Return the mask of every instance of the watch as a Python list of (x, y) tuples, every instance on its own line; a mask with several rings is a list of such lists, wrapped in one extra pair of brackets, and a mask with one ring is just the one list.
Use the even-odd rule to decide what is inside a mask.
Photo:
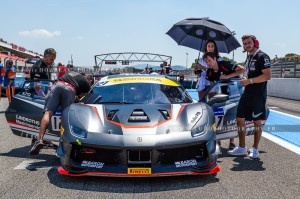
[(253, 78), (249, 79), (250, 84), (253, 84), (253, 79), (251, 79)]

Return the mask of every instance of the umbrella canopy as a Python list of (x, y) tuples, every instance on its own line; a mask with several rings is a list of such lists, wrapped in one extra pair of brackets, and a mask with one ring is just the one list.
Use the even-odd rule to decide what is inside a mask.
[(180, 45), (188, 47), (204, 52), (205, 45), (207, 41), (211, 39), (215, 41), (218, 48), (219, 52), (228, 53), (237, 48), (241, 46), (230, 30), (223, 24), (219, 22), (212, 20), (208, 18), (188, 18), (177, 23), (166, 33)]

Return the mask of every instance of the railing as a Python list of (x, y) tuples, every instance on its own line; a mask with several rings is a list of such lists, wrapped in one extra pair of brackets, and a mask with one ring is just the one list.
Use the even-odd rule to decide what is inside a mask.
[(271, 66), (271, 72), (272, 78), (300, 78), (300, 63), (293, 61), (284, 61), (286, 62), (281, 62), (273, 63)]

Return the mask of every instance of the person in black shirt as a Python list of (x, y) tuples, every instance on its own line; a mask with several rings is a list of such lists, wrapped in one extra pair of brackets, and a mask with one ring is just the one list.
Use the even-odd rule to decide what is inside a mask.
[(61, 107), (62, 111), (71, 104), (74, 103), (76, 97), (81, 98), (86, 93), (90, 91), (90, 85), (88, 81), (85, 77), (80, 74), (69, 72), (71, 73), (66, 73), (63, 77), (59, 78), (57, 82), (54, 84), (53, 88), (47, 96), (44, 109), (44, 113), (42, 118), (38, 137), (37, 140), (32, 147), (30, 151), (30, 155), (37, 155), (44, 145), (43, 141), (43, 137), (48, 126), (50, 122), (52, 115), (56, 112), (59, 107)]
[(209, 67), (206, 72), (206, 79), (210, 81), (211, 86), (213, 86), (215, 81), (218, 81), (222, 79), (229, 79), (235, 77), (237, 77), (245, 71), (245, 69), (243, 66), (235, 64), (230, 63), (232, 62), (224, 61), (219, 61), (217, 60), (218, 58), (216, 54), (212, 52), (208, 52), (204, 54), (203, 57), (205, 61)]
[(237, 123), (239, 139), (239, 146), (232, 150), (233, 151), (228, 151), (229, 154), (235, 156), (244, 156), (248, 154), (247, 149), (245, 146), (245, 137), (246, 133), (245, 128), (245, 120), (252, 121), (253, 119), (254, 125), (254, 142), (253, 146), (250, 150), (249, 158), (258, 158), (259, 154), (258, 150), (258, 146), (261, 136), (262, 132), (261, 121), (266, 119), (266, 107), (265, 109), (267, 94), (267, 81), (271, 79), (271, 62), (269, 57), (266, 53), (262, 52), (259, 48), (259, 43), (255, 36), (251, 35), (244, 35), (242, 38), (244, 49), (248, 54), (246, 64), (248, 74), (248, 78), (240, 81), (240, 82), (245, 88), (244, 92), (241, 97), (237, 110)]
[[(52, 48), (48, 48), (44, 50), (44, 55), (43, 59), (39, 59), (32, 67), (30, 71), (30, 79), (33, 80), (41, 79), (45, 80), (49, 80), (51, 79), (51, 75), (52, 65), (53, 64), (55, 59), (56, 59), (56, 51)], [(45, 97), (45, 94), (41, 88), (37, 83), (35, 83), (34, 88), (35, 93), (39, 96), (41, 96)], [(52, 142), (46, 141), (43, 142), (49, 146), (53, 146)], [(32, 145), (36, 142), (36, 138), (35, 135), (32, 139)]]
[[(212, 52), (208, 52), (203, 55), (203, 59), (204, 59), (209, 68), (206, 72), (206, 78), (210, 83), (211, 86), (213, 86), (215, 82), (220, 80), (221, 79), (229, 79), (233, 77), (239, 76), (241, 74), (245, 71), (244, 67), (240, 65), (232, 64), (231, 62), (225, 61), (218, 61), (218, 55)], [(230, 140), (229, 149), (231, 149), (235, 148), (234, 139), (235, 138), (231, 138)], [(210, 99), (213, 95), (209, 95)], [(218, 142), (219, 146), (222, 143)], [(213, 92), (210, 94), (214, 94)]]
[(52, 48), (48, 48), (44, 51), (44, 55), (43, 59), (38, 60), (32, 67), (30, 71), (30, 77), (32, 80), (35, 79), (51, 79), (51, 75), (52, 65), (53, 64), (55, 59), (56, 59), (56, 51)]

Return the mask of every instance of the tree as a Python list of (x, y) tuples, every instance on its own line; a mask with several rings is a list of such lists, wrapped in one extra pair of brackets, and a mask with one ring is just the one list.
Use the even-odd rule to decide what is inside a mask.
[(284, 58), (288, 59), (293, 58), (298, 56), (300, 56), (294, 53), (289, 53), (287, 54), (286, 54)]
[(232, 63), (236, 63), (234, 64), (238, 63), (232, 59), (229, 58), (225, 56), (223, 56), (222, 59), (224, 61), (228, 61)]

